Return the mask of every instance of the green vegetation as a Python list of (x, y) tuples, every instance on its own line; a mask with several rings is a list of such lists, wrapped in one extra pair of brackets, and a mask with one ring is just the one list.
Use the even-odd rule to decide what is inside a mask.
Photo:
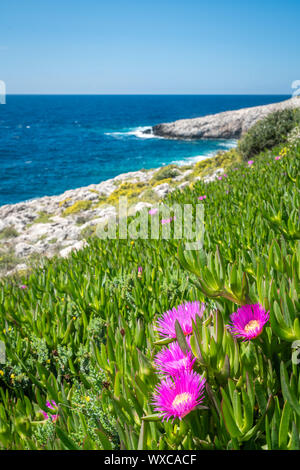
[(154, 184), (170, 178), (173, 178), (179, 175), (180, 173), (177, 166), (175, 165), (169, 165), (159, 169), (154, 175), (150, 181), (150, 184)]
[(67, 198), (59, 202), (59, 207), (63, 207), (64, 206), (72, 200), (72, 198), (70, 197)]
[(288, 133), (292, 131), (295, 126), (300, 123), (300, 110), (298, 109), (293, 110), (287, 109), (288, 110), (278, 111), (269, 115), (255, 124), (245, 135), (239, 142), (238, 149), (245, 161), (246, 160), (253, 157), (266, 149), (270, 149), (275, 146), (286, 142)]
[(14, 252), (11, 248), (7, 250), (7, 249), (0, 247), (0, 274), (3, 269), (3, 271), (7, 271), (12, 270), (15, 266), (21, 262), (19, 258), (15, 256)]
[(0, 240), (6, 239), (13, 238), (17, 237), (19, 235), (17, 231), (14, 227), (10, 226), (6, 227), (0, 231)]
[(98, 226), (94, 225), (89, 225), (81, 230), (80, 238), (83, 239), (87, 239), (95, 234), (96, 228)]
[(44, 211), (40, 211), (39, 213), (38, 211), (38, 217), (35, 218), (33, 222), (27, 225), (27, 228), (29, 228), (33, 226), (34, 224), (43, 223), (51, 223), (52, 221), (51, 217), (55, 214), (50, 214)]
[[(0, 279), (0, 339), (6, 347), (6, 363), (0, 365), (0, 448), (13, 449), (300, 449), (300, 367), (291, 362), (293, 340), (300, 340), (299, 315), (299, 264), (300, 146), (284, 150), (281, 160), (274, 160), (280, 149), (260, 155), (252, 166), (238, 162), (240, 158), (236, 151), (219, 155), (216, 161), (199, 162), (196, 172), (214, 171), (213, 165), (227, 166), (227, 177), (206, 185), (199, 180), (193, 187), (171, 193), (164, 203), (192, 204), (195, 208), (199, 195), (205, 194), (205, 220), (204, 253), (179, 251), (181, 266), (178, 262), (178, 240), (103, 240), (91, 238), (87, 247), (68, 258), (47, 260), (41, 268), (34, 270), (26, 277)], [(207, 304), (204, 315), (194, 332), (198, 372), (205, 375), (209, 386), (205, 391), (204, 408), (195, 410), (180, 421), (162, 422), (151, 405), (151, 396), (159, 378), (153, 366), (153, 357), (162, 347), (155, 344), (160, 338), (154, 327), (159, 315), (185, 301), (200, 300)], [(230, 316), (245, 298), (270, 310), (270, 320), (265, 326), (263, 334), (254, 341), (244, 342), (234, 339), (226, 327)], [(124, 190), (139, 194), (145, 187), (126, 184), (117, 189), (119, 195)], [(73, 214), (88, 207), (80, 201), (69, 208)], [(55, 401), (54, 412), (45, 403)], [(47, 420), (40, 410), (49, 415)]]
[(100, 202), (100, 205), (106, 204), (111, 205), (118, 205), (120, 197), (125, 196), (127, 197), (129, 202), (133, 202), (137, 200), (138, 196), (145, 190), (148, 189), (148, 185), (142, 182), (135, 183), (123, 182), (120, 186), (107, 197), (103, 198), (103, 202)]
[(141, 193), (141, 197), (140, 195), (142, 201), (153, 203), (157, 202), (160, 199), (156, 192), (151, 188), (150, 187)]
[(77, 201), (72, 205), (64, 210), (63, 212), (63, 216), (73, 215), (78, 213), (82, 211), (88, 210), (91, 207), (92, 203), (91, 201), (87, 200), (83, 200), (81, 201)]
[(194, 167), (193, 172), (189, 176), (190, 180), (198, 176), (204, 176), (211, 175), (217, 168), (229, 169), (234, 166), (235, 166), (243, 160), (240, 155), (236, 149), (230, 149), (232, 150), (220, 152), (214, 157), (203, 160), (198, 162)]

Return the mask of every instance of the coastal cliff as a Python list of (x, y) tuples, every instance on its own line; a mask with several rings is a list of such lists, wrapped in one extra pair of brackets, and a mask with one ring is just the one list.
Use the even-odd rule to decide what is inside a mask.
[(177, 139), (238, 139), (246, 132), (257, 122), (271, 113), (287, 109), (294, 109), (300, 107), (300, 97), (295, 97), (285, 101), (268, 105), (245, 108), (233, 111), (229, 111), (197, 118), (180, 120), (170, 123), (164, 123), (156, 125), (152, 128), (153, 134), (161, 137)]

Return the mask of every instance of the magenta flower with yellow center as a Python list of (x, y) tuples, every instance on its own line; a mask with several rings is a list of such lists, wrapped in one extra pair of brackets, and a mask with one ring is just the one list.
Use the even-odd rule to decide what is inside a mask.
[(254, 339), (262, 333), (264, 325), (266, 324), (269, 319), (269, 310), (267, 313), (265, 310), (260, 304), (254, 304), (250, 305), (245, 305), (241, 307), (235, 312), (230, 316), (231, 323), (228, 327), (232, 333), (236, 336), (244, 339), (244, 341)]
[(194, 301), (192, 302), (188, 302), (170, 310), (164, 313), (162, 317), (157, 321), (157, 325), (156, 329), (163, 337), (170, 338), (176, 338), (175, 323), (177, 319), (185, 335), (191, 334), (193, 329), (192, 324), (192, 320), (196, 321), (195, 320), (197, 314), (202, 318), (205, 307), (205, 304), (198, 301)]
[[(186, 355), (182, 350), (177, 342), (172, 342), (169, 346), (162, 349), (155, 357), (154, 363), (156, 368), (162, 373), (167, 375), (174, 376), (180, 375), (183, 371), (192, 371), (193, 366), (196, 359), (190, 350)], [(190, 347), (189, 339), (187, 337), (187, 341)]]
[(156, 388), (153, 397), (153, 403), (156, 411), (162, 414), (163, 422), (166, 418), (167, 422), (171, 418), (177, 418), (181, 419), (193, 410), (203, 401), (204, 387), (206, 380), (195, 372), (186, 372), (186, 371), (172, 379), (169, 377), (161, 381)]

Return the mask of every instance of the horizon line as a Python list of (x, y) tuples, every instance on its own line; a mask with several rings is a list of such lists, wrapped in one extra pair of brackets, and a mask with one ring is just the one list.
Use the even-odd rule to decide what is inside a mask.
[(6, 93), (6, 96), (291, 96), (292, 98), (292, 94), (288, 93)]

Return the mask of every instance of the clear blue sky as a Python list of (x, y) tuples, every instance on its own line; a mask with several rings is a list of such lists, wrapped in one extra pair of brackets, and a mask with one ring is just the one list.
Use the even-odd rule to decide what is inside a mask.
[(0, 80), (6, 81), (7, 93), (96, 93), (103, 94), (168, 93), (175, 94), (230, 93), (289, 94), (292, 80), (300, 79), (299, 27), (300, 0), (147, 0), (11, 0), (2, 3), (0, 14)]

